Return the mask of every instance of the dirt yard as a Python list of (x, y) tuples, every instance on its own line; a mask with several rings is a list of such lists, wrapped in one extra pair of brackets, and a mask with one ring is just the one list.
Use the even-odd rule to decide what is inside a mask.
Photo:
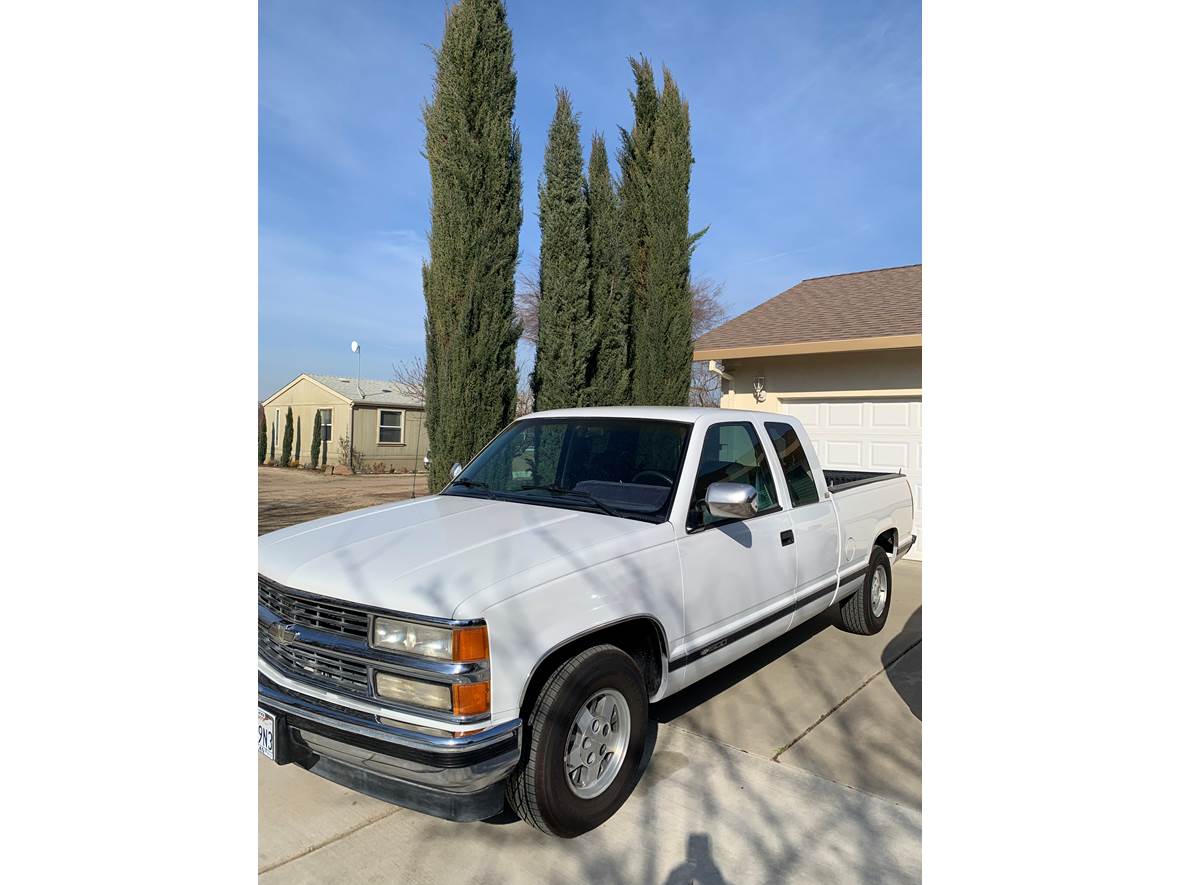
[[(382, 474), (345, 476), (327, 476), (310, 470), (258, 467), (258, 531), (260, 535), (308, 520), (392, 501), (410, 498), (415, 476)], [(416, 495), (428, 494), (425, 474), (416, 477)]]

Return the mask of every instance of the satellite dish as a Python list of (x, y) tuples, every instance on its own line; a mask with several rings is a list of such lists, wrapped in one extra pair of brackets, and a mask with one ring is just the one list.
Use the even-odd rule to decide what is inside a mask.
[(354, 340), (351, 343), (351, 349), (353, 353), (359, 352), (360, 346), (358, 341)]

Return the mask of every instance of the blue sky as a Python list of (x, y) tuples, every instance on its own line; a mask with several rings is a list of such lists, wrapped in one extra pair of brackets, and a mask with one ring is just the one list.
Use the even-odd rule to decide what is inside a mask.
[[(694, 156), (691, 198), (692, 228), (710, 227), (694, 255), (693, 274), (720, 281), (732, 316), (809, 277), (921, 261), (921, 3), (851, 0), (804, 2), (710, 2), (706, 0), (609, 0), (592, 4), (554, 0), (507, 0), (518, 78), (516, 121), (522, 137), (524, 210), (520, 269), (531, 272), (538, 252), (537, 186), (556, 85), (569, 89), (588, 153), (591, 131), (605, 131), (613, 160), (619, 126), (631, 124), (629, 55), (642, 53), (671, 69), (690, 108)], [(265, 397), (302, 371), (352, 375), (357, 367), (348, 343), (361, 341), (363, 376), (387, 378), (393, 362), (423, 354), (423, 306), (420, 267), (428, 252), (430, 178), (422, 150), (421, 106), (430, 94), (434, 67), (430, 49), (441, 41), (445, 3), (427, 0), (261, 0), (259, 57), (259, 397)], [(531, 354), (522, 343), (518, 361), (530, 366)]]

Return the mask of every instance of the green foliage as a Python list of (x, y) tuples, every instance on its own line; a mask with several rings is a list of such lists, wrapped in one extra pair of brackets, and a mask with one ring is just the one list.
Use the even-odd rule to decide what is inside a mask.
[(680, 406), (687, 404), (691, 375), (692, 339), (692, 300), (689, 284), (690, 259), (697, 240), (704, 232), (692, 235), (688, 233), (690, 172), (693, 161), (690, 144), (688, 108), (667, 68), (654, 123), (643, 192), (648, 227), (643, 245), (643, 273), (633, 312), (634, 351), (631, 400), (637, 404)]
[(282, 445), (280, 465), (283, 467), (289, 466), (292, 452), (292, 445), (294, 433), (292, 408), (288, 406), (286, 413)]
[(565, 90), (558, 90), (556, 110), (549, 131), (543, 175), (539, 190), (541, 236), (537, 351), (532, 381), (536, 410), (583, 406), (587, 380), (587, 361), (593, 335), (589, 320), (589, 276), (587, 196), (578, 123)]
[(643, 398), (636, 399), (634, 368), (637, 358), (636, 323), (646, 304), (649, 285), (649, 249), (652, 224), (652, 204), (648, 194), (651, 171), (651, 152), (659, 103), (659, 98), (650, 61), (642, 56), (629, 59), (635, 79), (635, 90), (630, 94), (634, 113), (634, 122), (630, 131), (620, 130), (622, 144), (618, 156), (620, 169), (619, 202), (620, 229), (628, 331), (627, 362), (630, 378), (628, 402), (643, 402)]
[(630, 368), (628, 364), (628, 332), (630, 321), (630, 304), (624, 279), (618, 196), (611, 175), (603, 135), (594, 133), (591, 148), (588, 191), (590, 274), (590, 308), (593, 343), (589, 357), (587, 405), (627, 405), (630, 383)]
[(426, 424), (432, 451), (429, 484), (434, 492), (447, 483), (451, 462), (467, 463), (515, 415), (517, 382), (515, 350), (520, 331), (514, 312), (515, 276), (521, 218), (520, 137), (512, 121), (516, 88), (511, 35), (502, 0), (462, 0), (448, 10), (442, 45), (435, 53), (437, 67), (432, 101), (425, 107), (426, 151), (432, 184), (430, 260), (422, 269), (426, 310)]
[(314, 467), (320, 464), (320, 456), (322, 441), (322, 423), (320, 411), (317, 409), (314, 417), (310, 453), (310, 464)]
[(266, 460), (267, 440), (267, 434), (266, 421), (264, 412), (260, 408), (259, 415), (258, 453), (258, 462), (261, 466)]

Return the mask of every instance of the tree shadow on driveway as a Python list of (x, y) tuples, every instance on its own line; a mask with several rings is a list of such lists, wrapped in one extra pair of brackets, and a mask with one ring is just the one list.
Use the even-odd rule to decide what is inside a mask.
[(885, 674), (892, 686), (918, 720), (922, 721), (922, 664), (920, 638), (916, 643), (912, 638), (911, 628), (917, 628), (920, 636), (921, 605), (910, 617), (904, 630), (887, 645), (882, 655), (882, 662)]

